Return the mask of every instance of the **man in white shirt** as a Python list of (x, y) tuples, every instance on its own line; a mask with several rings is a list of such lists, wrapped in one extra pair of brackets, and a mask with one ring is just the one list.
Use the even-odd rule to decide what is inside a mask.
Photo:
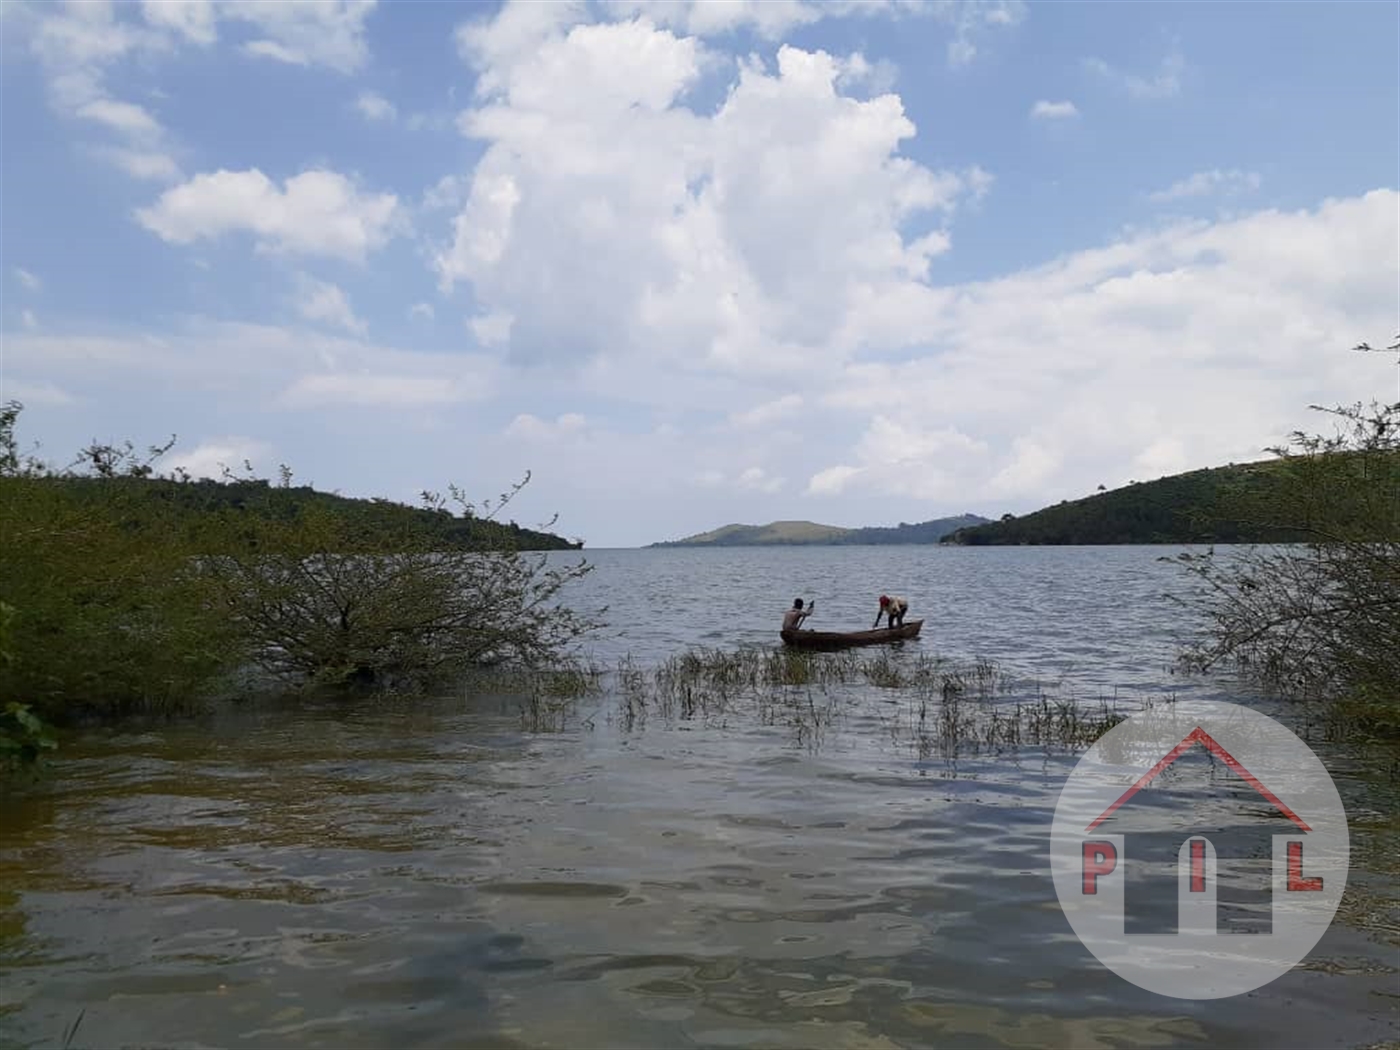
[(882, 617), (887, 617), (887, 626), (892, 629), (903, 624), (904, 617), (908, 608), (908, 602), (904, 598), (882, 595), (879, 600), (879, 609), (872, 629), (878, 626)]

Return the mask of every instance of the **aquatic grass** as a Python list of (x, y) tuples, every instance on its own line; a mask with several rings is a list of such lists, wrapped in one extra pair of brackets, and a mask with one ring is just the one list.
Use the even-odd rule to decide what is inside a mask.
[[(875, 709), (895, 748), (908, 747), (921, 757), (938, 754), (946, 756), (1029, 747), (1083, 749), (1127, 717), (1118, 704), (1101, 697), (1096, 704), (1016, 680), (985, 657), (960, 664), (932, 654), (888, 651), (822, 653), (755, 647), (732, 649), (690, 648), (648, 667), (627, 656), (610, 669), (581, 661), (539, 669), (486, 671), (474, 680), (474, 688), (517, 697), (522, 728), (532, 732), (561, 732), (573, 725), (593, 726), (599, 714), (626, 732), (641, 732), (653, 719), (665, 724), (692, 722), (722, 729), (743, 718), (790, 731), (798, 746), (818, 747), (837, 720), (848, 712), (871, 713), (871, 702), (903, 705), (894, 717)], [(600, 698), (601, 707), (580, 712), (580, 701)]]

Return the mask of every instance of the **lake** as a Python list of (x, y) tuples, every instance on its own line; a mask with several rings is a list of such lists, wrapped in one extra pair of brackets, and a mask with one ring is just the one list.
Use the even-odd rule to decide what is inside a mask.
[[(863, 682), (767, 706), (739, 695), (695, 718), (667, 711), (626, 718), (615, 691), (552, 705), (548, 728), (523, 715), (521, 698), (473, 689), (425, 701), (242, 706), (190, 721), (86, 731), (66, 743), (47, 780), (5, 800), (0, 829), (0, 1044), (5, 1046), (470, 1047), (1364, 1047), (1400, 1039), (1399, 785), (1385, 759), (1309, 738), (1335, 778), (1353, 828), (1349, 896), (1331, 929), (1295, 970), (1253, 994), (1201, 1002), (1161, 998), (1118, 978), (1079, 943), (1059, 907), (1048, 866), (1049, 830), (1058, 792), (1078, 753), (1047, 742), (941, 750), (920, 746), (907, 696)], [(894, 670), (937, 656), (959, 666), (990, 660), (1005, 677), (985, 710), (1044, 696), (1131, 708), (1176, 697), (1247, 700), (1279, 718), (1293, 715), (1225, 675), (1194, 679), (1174, 672), (1173, 655), (1194, 626), (1164, 597), (1185, 584), (1168, 548), (838, 548), (585, 550), (597, 569), (571, 591), (575, 605), (608, 608), (609, 628), (589, 646), (593, 661), (652, 668), (687, 648), (775, 647), (780, 616), (796, 596), (817, 600), (816, 629), (869, 628), (881, 592), (906, 595), (923, 636), (884, 651)]]

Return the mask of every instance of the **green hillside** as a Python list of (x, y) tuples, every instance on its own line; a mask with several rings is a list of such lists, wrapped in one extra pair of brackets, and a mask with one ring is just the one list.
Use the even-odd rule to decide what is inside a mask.
[(971, 513), (956, 516), (936, 519), (915, 524), (902, 523), (894, 527), (867, 527), (851, 530), (834, 542), (853, 545), (916, 544), (937, 543), (945, 536), (958, 529), (986, 523), (991, 520)]
[(358, 499), (315, 490), (309, 487), (279, 487), (262, 480), (225, 482), (209, 480), (179, 481), (155, 478), (124, 477), (106, 478), (78, 477), (53, 477), (28, 480), (6, 479), (5, 484), (38, 484), (57, 488), (74, 501), (100, 500), (115, 487), (125, 488), (150, 501), (151, 508), (172, 506), (191, 519), (225, 513), (282, 521), (294, 520), (304, 509), (315, 507), (358, 527), (367, 540), (405, 535), (419, 540), (433, 538), (446, 550), (498, 549), (504, 547), (519, 550), (561, 550), (581, 548), (582, 544), (550, 533), (523, 528), (513, 522), (504, 523), (453, 514), (448, 511), (409, 506), (383, 499)]
[(753, 525), (731, 524), (679, 540), (655, 543), (651, 547), (799, 545), (925, 544), (936, 542), (947, 533), (962, 527), (988, 521), (975, 515), (961, 515), (914, 524), (902, 523), (895, 527), (844, 528), (805, 521), (780, 521), (758, 526)]
[(730, 524), (675, 541), (655, 543), (651, 547), (790, 545), (829, 544), (852, 530), (805, 521), (779, 521), (763, 525)]
[(1278, 484), (1278, 461), (1266, 461), (1193, 471), (1148, 482), (1136, 483), (1081, 499), (1061, 503), (1020, 517), (1005, 515), (1000, 521), (957, 530), (942, 539), (943, 543), (965, 545), (1076, 545), (1186, 543), (1255, 543), (1296, 542), (1305, 538), (1296, 531), (1251, 523), (1240, 518), (1238, 508), (1263, 499)]

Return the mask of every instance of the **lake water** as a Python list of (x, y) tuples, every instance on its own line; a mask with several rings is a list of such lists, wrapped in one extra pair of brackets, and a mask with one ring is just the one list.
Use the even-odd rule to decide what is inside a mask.
[[(1399, 786), (1383, 760), (1315, 743), (1337, 782), (1352, 821), (1353, 867), (1340, 917), (1302, 965), (1269, 986), (1236, 999), (1193, 1002), (1157, 997), (1114, 976), (1078, 942), (1059, 908), (1047, 861), (1055, 797), (1077, 756), (1065, 747), (968, 748), (953, 756), (915, 745), (907, 697), (866, 684), (824, 698), (817, 723), (737, 697), (708, 717), (623, 718), (616, 694), (585, 697), (537, 732), (514, 697), (473, 693), (406, 703), (241, 708), (194, 721), (87, 732), (67, 743), (48, 780), (4, 801), (0, 819), (0, 1045), (38, 1047), (76, 1046), (365, 1047), (1362, 1047), (1400, 1039)], [(1247, 700), (1283, 713), (1228, 678), (1191, 679), (1172, 672), (1174, 648), (1192, 627), (1163, 596), (1183, 585), (1164, 548), (871, 548), (585, 551), (599, 568), (573, 591), (579, 606), (609, 606), (610, 628), (591, 645), (594, 660), (652, 666), (688, 647), (774, 646), (780, 617), (795, 596), (818, 599), (813, 628), (869, 628), (880, 592), (906, 595), (923, 637), (888, 650), (893, 667), (935, 654), (956, 664), (991, 659), (1008, 675), (1004, 704), (1042, 694), (1126, 706), (1184, 696)]]

